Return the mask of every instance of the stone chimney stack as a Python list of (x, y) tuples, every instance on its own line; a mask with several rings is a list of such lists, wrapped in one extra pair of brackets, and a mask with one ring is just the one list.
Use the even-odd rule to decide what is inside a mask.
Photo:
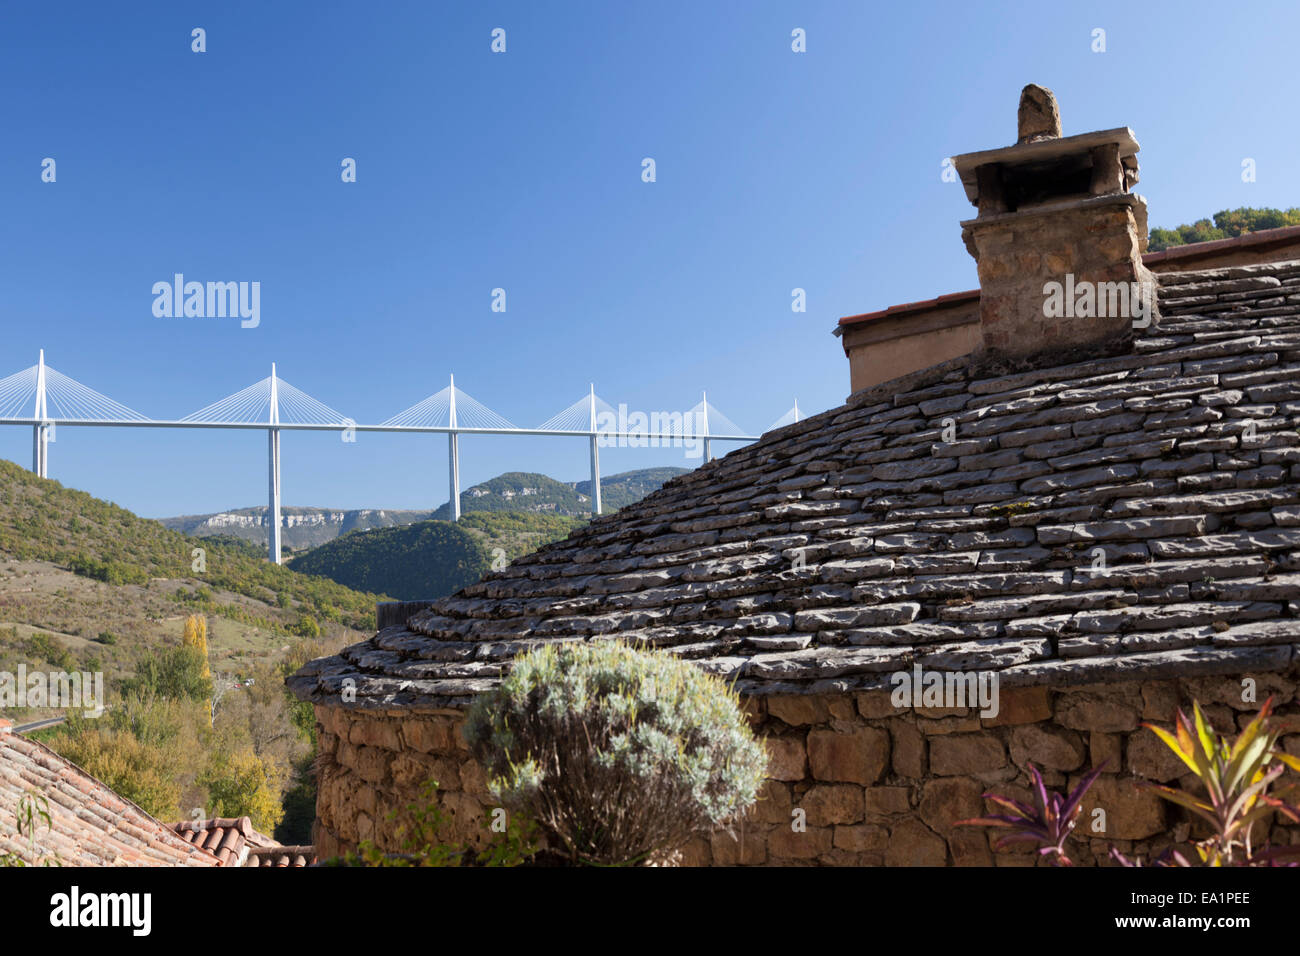
[(967, 249), (977, 261), (980, 287), (981, 364), (1012, 369), (1049, 361), (1060, 364), (1127, 349), (1135, 327), (1146, 327), (1154, 313), (1154, 283), (1141, 258), (1147, 246), (1146, 201), (1128, 190), (1138, 181), (1137, 142), (1128, 127), (1062, 137), (1060, 114), (1052, 91), (1032, 84), (1023, 89), (1018, 112), (1018, 136), (1016, 145), (953, 157), (968, 198), (979, 210), (976, 218), (961, 223)]

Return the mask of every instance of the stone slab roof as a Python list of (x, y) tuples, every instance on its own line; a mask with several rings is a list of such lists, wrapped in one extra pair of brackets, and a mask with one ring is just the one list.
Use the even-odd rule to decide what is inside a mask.
[[(845, 405), (786, 427), (669, 482), (655, 494), (585, 527), (336, 656), (311, 662), (288, 681), (301, 697), (359, 708), (461, 707), (497, 679), (513, 656), (541, 641), (623, 639), (680, 655), (756, 694), (822, 693), (884, 687), (890, 672), (908, 668), (998, 670), (1004, 686), (1281, 669), (1296, 657), (1300, 634), (1300, 261), (1159, 275), (1160, 318), (1123, 355), (993, 377), (963, 358), (857, 393)], [(355, 701), (339, 697), (344, 686), (355, 686)]]
[[(0, 853), (14, 853), (30, 865), (54, 858), (63, 866), (218, 866), (218, 857), (183, 840), (175, 832), (51, 749), (0, 726)], [(50, 829), (38, 823), (34, 854), (27, 838), (19, 835), (15, 824), (21, 799), (29, 794), (46, 798), (51, 819)]]

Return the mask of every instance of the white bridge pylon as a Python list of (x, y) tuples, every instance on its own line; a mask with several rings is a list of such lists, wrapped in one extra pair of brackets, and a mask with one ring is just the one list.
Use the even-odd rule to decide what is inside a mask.
[[(457, 387), (450, 376), (448, 386), (379, 424), (361, 424), (278, 377), (273, 362), (270, 376), (179, 419), (154, 420), (45, 365), (43, 349), (36, 365), (0, 379), (0, 424), (33, 426), (33, 473), (48, 478), (48, 444), (54, 440), (55, 425), (127, 427), (262, 429), (268, 434), (268, 558), (280, 564), (280, 432), (289, 430), (341, 431), (345, 441), (354, 441), (357, 432), (447, 433), (451, 520), (460, 519), (459, 435), (472, 434), (585, 438), (589, 443), (593, 515), (601, 514), (599, 444), (629, 439), (629, 447), (645, 446), (647, 438), (676, 445), (689, 438), (703, 441), (705, 461), (710, 460), (712, 441), (751, 442), (759, 437), (747, 434), (707, 401), (706, 395), (686, 413), (627, 414), (624, 404), (617, 410), (590, 388), (589, 393), (535, 428), (521, 428)], [(797, 405), (772, 427), (800, 420)]]

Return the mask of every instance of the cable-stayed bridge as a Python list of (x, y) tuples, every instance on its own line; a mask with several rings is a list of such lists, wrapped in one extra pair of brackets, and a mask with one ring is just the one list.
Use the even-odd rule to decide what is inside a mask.
[[(688, 412), (628, 413), (625, 405), (616, 409), (596, 395), (593, 384), (589, 393), (535, 428), (519, 427), (458, 388), (450, 375), (448, 386), (377, 425), (359, 423), (278, 377), (274, 362), (268, 377), (176, 420), (153, 420), (46, 365), (42, 349), (36, 365), (0, 379), (0, 425), (30, 425), (33, 429), (33, 473), (48, 478), (48, 446), (55, 426), (259, 429), (268, 433), (268, 558), (278, 564), (281, 559), (280, 437), (282, 431), (340, 431), (344, 441), (354, 441), (356, 432), (437, 433), (447, 434), (451, 520), (460, 518), (460, 458), (458, 437), (463, 434), (585, 438), (589, 441), (593, 515), (601, 512), (599, 449), (602, 444), (626, 442), (628, 446), (701, 444), (704, 462), (711, 458), (713, 441), (746, 442), (755, 440), (708, 402), (706, 392)], [(767, 430), (799, 421), (798, 402)]]

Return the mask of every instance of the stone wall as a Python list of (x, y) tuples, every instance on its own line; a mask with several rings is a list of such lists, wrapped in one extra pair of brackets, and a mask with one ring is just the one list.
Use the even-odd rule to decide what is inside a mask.
[(1051, 282), (1064, 283), (1069, 273), (1077, 283), (1147, 282), (1151, 277), (1142, 264), (1140, 245), (1146, 231), (1139, 228), (1140, 200), (1128, 195), (1095, 198), (1069, 206), (1046, 206), (964, 222), (963, 234), (968, 250), (976, 259), (980, 285), (980, 317), (983, 353), (988, 360), (1003, 359), (1014, 368), (1024, 368), (1013, 360), (1049, 357), (1054, 365), (1122, 350), (1132, 338), (1133, 313), (1079, 319), (1045, 316), (1045, 284)]
[[(1023, 846), (994, 854), (987, 829), (951, 826), (956, 820), (989, 812), (980, 796), (986, 789), (1028, 800), (1028, 762), (1040, 767), (1049, 788), (1072, 787), (1085, 771), (1107, 760), (1106, 770), (1086, 799), (1079, 830), (1088, 832), (1097, 807), (1104, 809), (1106, 830), (1070, 846), (1076, 864), (1105, 863), (1111, 844), (1127, 854), (1148, 858), (1190, 835), (1187, 813), (1134, 785), (1142, 778), (1191, 788), (1194, 782), (1179, 760), (1140, 722), (1170, 724), (1175, 708), (1199, 699), (1216, 731), (1235, 733), (1259, 706), (1243, 702), (1240, 676), (1052, 688), (1003, 688), (997, 717), (983, 719), (974, 709), (897, 710), (884, 692), (822, 696), (750, 698), (746, 705), (757, 730), (767, 738), (772, 763), (759, 803), (732, 836), (720, 832), (691, 842), (681, 856), (685, 865), (1035, 865), (1034, 855)], [(481, 773), (460, 735), (461, 713), (360, 712), (317, 706), (320, 770), (315, 846), (322, 859), (370, 838), (386, 850), (402, 850), (388, 813), (416, 800), (424, 780), (438, 779), (452, 838), (481, 842), (485, 808), (492, 806)], [(1284, 674), (1254, 674), (1259, 702), (1272, 694), (1296, 731), (1282, 740), (1289, 752), (1300, 754), (1300, 706), (1296, 702), (1297, 667)], [(1300, 828), (1273, 828), (1274, 843), (1300, 844)]]
[(490, 803), (481, 769), (470, 757), (460, 730), (464, 713), (453, 710), (431, 712), (354, 710), (316, 705), (318, 746), (317, 767), (317, 817), (313, 830), (313, 841), (321, 861), (356, 849), (359, 843), (368, 840), (387, 852), (405, 852), (398, 832), (406, 806), (419, 801), (424, 783), (430, 780), (438, 781), (441, 805), (447, 821), (446, 839), (482, 845), (484, 809)]

